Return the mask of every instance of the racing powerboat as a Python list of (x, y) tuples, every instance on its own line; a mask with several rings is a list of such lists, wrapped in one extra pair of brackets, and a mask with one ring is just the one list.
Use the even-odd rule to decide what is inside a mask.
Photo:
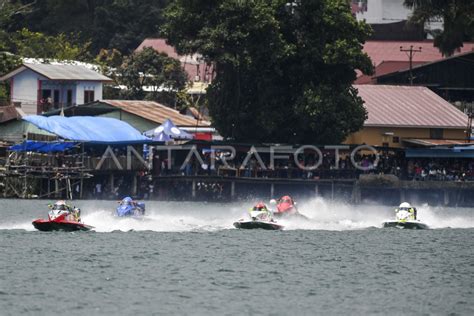
[(428, 225), (418, 220), (413, 218), (413, 214), (406, 210), (398, 210), (396, 214), (396, 219), (394, 220), (390, 220), (383, 222), (383, 226), (384, 228), (391, 227), (403, 229), (429, 229)]
[(80, 209), (76, 208), (70, 210), (68, 206), (61, 200), (53, 205), (52, 208), (48, 213), (48, 219), (38, 219), (32, 222), (33, 226), (40, 231), (88, 231), (95, 227), (88, 225), (81, 222), (80, 217)]
[(296, 207), (296, 202), (289, 196), (284, 196), (278, 200), (271, 200), (270, 203), (272, 204), (276, 204), (276, 209), (273, 213), (274, 218), (283, 218), (288, 217), (295, 218), (308, 219), (307, 217), (298, 212), (297, 208)]
[(271, 215), (268, 211), (257, 210), (253, 210), (248, 213), (247, 218), (243, 218), (233, 223), (234, 227), (241, 229), (255, 229), (276, 230), (280, 230), (285, 227), (275, 222)]
[(120, 203), (118, 207), (116, 208), (115, 215), (119, 217), (142, 217), (145, 213), (145, 204), (142, 202), (138, 202), (134, 201), (129, 197), (125, 197)]

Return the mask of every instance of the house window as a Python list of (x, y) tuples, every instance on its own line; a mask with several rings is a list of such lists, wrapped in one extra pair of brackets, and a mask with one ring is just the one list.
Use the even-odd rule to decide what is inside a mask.
[(387, 147), (388, 148), (389, 147), (389, 143), (385, 142), (383, 142), (382, 145), (382, 147)]
[(94, 98), (94, 91), (92, 90), (85, 90), (84, 93), (84, 103), (94, 102), (92, 101), (96, 100)]
[(443, 139), (443, 129), (436, 128), (432, 128), (431, 130), (430, 128), (430, 138), (433, 139)]
[(393, 136), (392, 141), (394, 143), (399, 143), (400, 141), (399, 137), (397, 136)]

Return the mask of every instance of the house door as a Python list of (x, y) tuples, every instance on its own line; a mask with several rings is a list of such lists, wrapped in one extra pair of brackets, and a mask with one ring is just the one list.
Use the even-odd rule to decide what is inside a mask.
[(67, 90), (67, 105), (70, 106), (72, 105), (72, 90), (68, 89), (70, 90)]
[(52, 105), (52, 101), (51, 94), (52, 96), (52, 91), (48, 89), (45, 89), (41, 90), (41, 100), (40, 98), (41, 111), (39, 112), (46, 112), (50, 110)]
[(60, 91), (58, 90), (54, 90), (54, 99), (53, 97), (54, 103), (54, 108), (58, 109), (60, 102)]

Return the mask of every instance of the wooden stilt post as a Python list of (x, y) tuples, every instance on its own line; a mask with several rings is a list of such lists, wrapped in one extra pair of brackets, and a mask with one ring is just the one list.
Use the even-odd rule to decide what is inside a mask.
[(137, 192), (137, 176), (138, 175), (134, 174), (132, 176), (132, 195), (135, 196), (136, 196)]
[(235, 183), (234, 179), (231, 183), (231, 199), (233, 200), (235, 197)]
[(112, 173), (111, 172), (109, 181), (110, 191), (112, 195), (114, 192), (114, 174)]
[(196, 180), (193, 179), (192, 182), (192, 197), (193, 199), (196, 198)]
[(334, 200), (335, 186), (334, 180), (332, 181), (331, 182), (331, 200)]

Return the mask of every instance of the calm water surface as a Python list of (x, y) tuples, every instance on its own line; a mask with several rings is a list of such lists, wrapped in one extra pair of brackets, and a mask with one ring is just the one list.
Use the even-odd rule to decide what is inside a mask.
[(57, 315), (65, 313), (72, 315), (230, 315), (243, 314), (248, 315), (381, 314), (474, 315), (474, 257), (473, 253), (474, 219), (472, 210), (432, 208), (425, 206), (419, 207), (420, 218), (436, 229), (415, 231), (378, 228), (382, 220), (393, 216), (393, 210), (376, 205), (355, 207), (318, 200), (300, 202), (300, 211), (313, 219), (308, 222), (285, 222), (285, 231), (235, 230), (231, 224), (252, 204), (159, 203), (147, 203), (147, 216), (145, 220), (114, 218), (111, 213), (116, 204), (105, 201), (77, 201), (82, 210), (84, 222), (96, 227), (95, 231), (71, 233), (55, 232), (47, 233), (35, 231), (31, 225), (33, 219), (46, 216), (45, 201), (0, 200), (2, 219), (0, 223), (0, 315)]

